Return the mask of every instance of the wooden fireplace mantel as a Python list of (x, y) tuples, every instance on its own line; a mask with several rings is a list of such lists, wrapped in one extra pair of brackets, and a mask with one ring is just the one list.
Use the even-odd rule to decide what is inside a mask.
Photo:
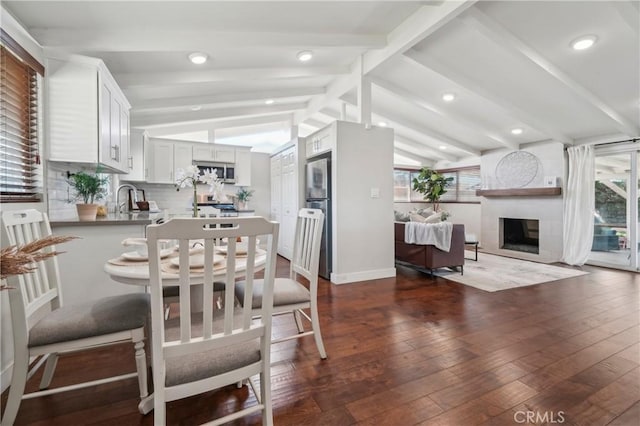
[(499, 189), (490, 189), (476, 190), (476, 196), (493, 197), (510, 197), (533, 196), (557, 196), (562, 194), (562, 187), (544, 187), (542, 188), (521, 188)]

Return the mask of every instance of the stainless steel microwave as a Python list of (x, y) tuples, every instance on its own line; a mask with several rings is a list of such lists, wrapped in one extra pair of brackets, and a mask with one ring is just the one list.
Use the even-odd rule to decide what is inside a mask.
[(202, 171), (210, 169), (215, 169), (217, 175), (223, 183), (227, 183), (234, 184), (236, 179), (235, 176), (235, 165), (232, 163), (220, 163), (212, 162), (194, 161), (193, 164), (195, 165)]

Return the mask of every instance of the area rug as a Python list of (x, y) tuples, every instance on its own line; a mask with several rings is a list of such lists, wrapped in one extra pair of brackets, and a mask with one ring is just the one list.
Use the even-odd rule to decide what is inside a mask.
[(464, 275), (444, 268), (433, 271), (435, 275), (489, 292), (493, 292), (512, 288), (521, 287), (550, 282), (566, 278), (587, 274), (588, 272), (568, 267), (562, 267), (505, 257), (482, 253), (478, 253), (478, 261), (468, 260), (475, 255), (471, 252), (466, 252), (466, 256), (464, 268)]

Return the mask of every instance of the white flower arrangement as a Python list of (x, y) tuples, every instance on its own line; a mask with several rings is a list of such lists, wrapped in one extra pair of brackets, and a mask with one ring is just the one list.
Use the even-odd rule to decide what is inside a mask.
[(210, 187), (210, 192), (217, 195), (221, 194), (224, 184), (219, 179), (216, 173), (217, 169), (206, 169), (201, 173), (197, 166), (193, 165), (183, 169), (178, 169), (176, 172), (176, 179), (175, 184), (177, 192), (182, 188), (193, 187), (193, 217), (198, 217), (197, 202), (197, 182), (207, 183)]

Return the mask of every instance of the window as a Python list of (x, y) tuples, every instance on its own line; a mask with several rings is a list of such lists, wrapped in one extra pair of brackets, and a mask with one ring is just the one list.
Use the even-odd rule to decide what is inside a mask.
[[(442, 196), (440, 201), (444, 203), (450, 202), (465, 203), (479, 203), (481, 198), (475, 195), (475, 191), (481, 187), (480, 167), (464, 167), (466, 168), (439, 170), (445, 177), (453, 177), (451, 184), (447, 189), (447, 193)], [(424, 202), (423, 195), (412, 190), (412, 184), (413, 178), (417, 176), (420, 171), (417, 170), (394, 169), (394, 202)]]
[(40, 164), (39, 143), (38, 137), (39, 129), (38, 113), (39, 75), (44, 74), (44, 68), (2, 30), (0, 37), (0, 108), (0, 202), (31, 202), (40, 201), (42, 196), (42, 168)]

